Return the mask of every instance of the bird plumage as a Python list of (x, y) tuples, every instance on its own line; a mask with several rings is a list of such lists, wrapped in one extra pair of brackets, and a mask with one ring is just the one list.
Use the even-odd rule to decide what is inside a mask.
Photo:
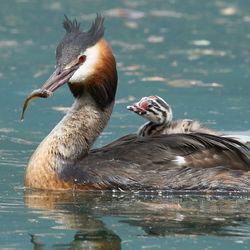
[(141, 138), (135, 135), (127, 135), (99, 149), (91, 149), (94, 142), (107, 124), (112, 112), (117, 86), (117, 75), (115, 59), (110, 48), (103, 38), (103, 19), (99, 14), (87, 34), (80, 30), (79, 24), (66, 18), (64, 24), (66, 32), (65, 36), (57, 48), (56, 62), (56, 70), (41, 88), (32, 93), (28, 100), (37, 97), (47, 98), (66, 82), (75, 98), (73, 106), (66, 115), (40, 144), (33, 154), (26, 169), (25, 178), (25, 186), (29, 188), (50, 189), (73, 189), (80, 190), (107, 189), (138, 190), (159, 189), (226, 190), (250, 190), (250, 169), (249, 149), (240, 143), (229, 138), (222, 138), (217, 136), (205, 134), (184, 134), (164, 135)]
[(185, 133), (205, 133), (217, 135), (222, 135), (222, 133), (218, 131), (213, 130), (206, 127), (198, 121), (189, 119), (183, 119), (173, 120), (173, 114), (171, 106), (163, 99), (158, 96), (149, 96), (141, 98), (141, 100), (127, 107), (128, 110), (133, 112), (148, 120), (149, 121), (139, 127), (137, 134), (140, 136), (148, 136), (164, 134)]

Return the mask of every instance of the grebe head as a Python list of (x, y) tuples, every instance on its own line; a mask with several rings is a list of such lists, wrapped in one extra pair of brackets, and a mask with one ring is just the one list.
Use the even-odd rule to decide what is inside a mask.
[(104, 34), (104, 25), (103, 27), (104, 18), (98, 14), (90, 29), (86, 32), (80, 30), (80, 24), (76, 20), (70, 21), (66, 15), (64, 21), (63, 26), (66, 31), (64, 38), (62, 40), (58, 45), (56, 49), (56, 70), (54, 73), (58, 74), (62, 74), (62, 72), (68, 72), (66, 79), (70, 83), (76, 83), (81, 82), (87, 79), (93, 72), (97, 64), (100, 53), (100, 49), (98, 43)]
[(87, 91), (101, 109), (103, 109), (108, 105), (114, 101), (117, 84), (117, 78), (116, 63), (111, 50), (107, 44), (102, 38), (104, 34), (104, 19), (101, 15), (97, 14), (95, 20), (89, 30), (85, 32), (80, 29), (80, 25), (76, 20), (70, 21), (66, 15), (63, 24), (63, 26), (66, 32), (63, 38), (56, 48), (56, 65), (55, 70), (49, 78), (40, 89), (33, 91), (24, 104), (23, 113), (30, 101), (35, 97), (40, 97), (47, 98), (55, 91), (64, 84), (68, 83), (70, 89), (74, 96), (74, 97), (79, 98)]
[(132, 105), (127, 107), (128, 110), (133, 112), (156, 124), (160, 124), (167, 123), (171, 121), (172, 121), (172, 110), (169, 104), (164, 101), (161, 97), (157, 96), (150, 96), (146, 97), (143, 97), (139, 102), (135, 103)]

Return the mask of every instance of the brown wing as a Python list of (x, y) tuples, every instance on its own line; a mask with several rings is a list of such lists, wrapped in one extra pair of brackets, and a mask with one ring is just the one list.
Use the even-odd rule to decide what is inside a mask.
[(76, 185), (94, 184), (102, 188), (113, 189), (119, 188), (124, 189), (198, 189), (228, 189), (232, 190), (245, 189), (250, 189), (250, 166), (249, 149), (240, 143), (232, 139), (224, 138), (206, 134), (174, 134), (149, 137), (138, 137), (135, 135), (130, 135), (123, 137), (116, 141), (99, 149), (92, 150), (86, 158), (74, 166), (62, 168), (61, 174), (61, 178), (67, 181), (71, 178), (75, 181)]

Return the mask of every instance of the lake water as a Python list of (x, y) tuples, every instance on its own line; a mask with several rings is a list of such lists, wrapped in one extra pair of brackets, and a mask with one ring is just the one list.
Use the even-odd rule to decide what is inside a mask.
[(55, 58), (55, 47), (64, 34), (61, 25), (64, 13), (81, 21), (83, 27), (88, 28), (97, 11), (105, 14), (105, 38), (111, 45), (117, 59), (119, 75), (119, 84), (115, 108), (110, 123), (94, 146), (101, 146), (121, 136), (135, 131), (144, 121), (126, 110), (126, 106), (143, 96), (155, 94), (161, 96), (171, 104), (176, 118), (195, 118), (215, 129), (249, 134), (250, 124), (250, 1), (216, 0), (212, 1), (190, 0), (157, 0), (153, 1), (139, 0), (114, 1), (102, 0), (48, 1), (10, 0), (0, 2), (0, 177), (0, 249), (221, 249), (249, 249), (250, 240), (250, 207), (249, 196), (226, 195), (220, 194), (213, 196), (196, 194), (148, 193), (125, 193), (91, 192), (83, 193), (28, 191), (23, 188), (23, 177), (26, 164), (34, 149), (60, 119), (65, 109), (70, 106), (73, 100), (66, 85), (47, 100), (34, 100), (27, 111), (24, 122), (20, 122), (20, 109), (28, 93), (43, 83), (54, 69)]

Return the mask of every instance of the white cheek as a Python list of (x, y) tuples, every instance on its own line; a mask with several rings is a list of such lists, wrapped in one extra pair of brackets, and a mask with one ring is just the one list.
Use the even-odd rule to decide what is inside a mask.
[[(153, 123), (157, 124), (161, 123), (160, 119), (159, 121), (160, 115), (161, 114), (156, 114), (150, 113), (149, 117), (148, 115), (148, 120), (152, 121)], [(157, 113), (157, 111), (155, 112)]]
[(154, 120), (153, 119), (151, 115), (151, 114), (146, 113), (146, 114), (143, 115), (144, 118), (150, 121)]
[(78, 69), (69, 80), (70, 83), (75, 83), (83, 81), (91, 75), (93, 74), (96, 65), (99, 57), (99, 53), (100, 53), (98, 44), (97, 44), (92, 47), (89, 48), (88, 47), (84, 53), (85, 57), (86, 55), (86, 60)]

